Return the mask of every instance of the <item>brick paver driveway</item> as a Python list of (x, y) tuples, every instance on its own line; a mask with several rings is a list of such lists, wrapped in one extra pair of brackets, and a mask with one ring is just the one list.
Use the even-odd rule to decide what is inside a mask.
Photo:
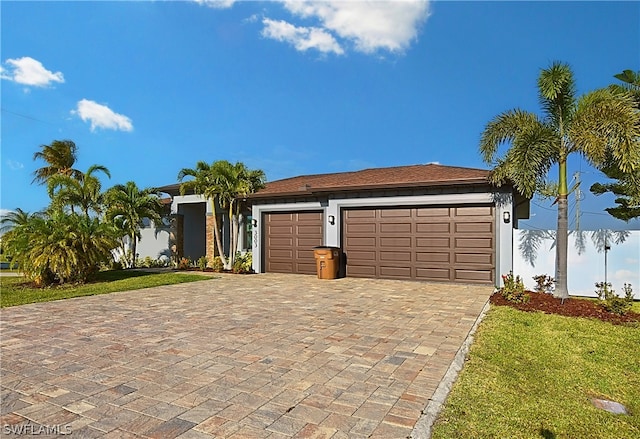
[(263, 274), (250, 276), (225, 275), (208, 281), (8, 308), (1, 310), (2, 434), (72, 432), (71, 437), (246, 438), (282, 438), (289, 437), (356, 438), (367, 437), (403, 438), (409, 435), (491, 293), (491, 287), (359, 279), (319, 280), (312, 276)]

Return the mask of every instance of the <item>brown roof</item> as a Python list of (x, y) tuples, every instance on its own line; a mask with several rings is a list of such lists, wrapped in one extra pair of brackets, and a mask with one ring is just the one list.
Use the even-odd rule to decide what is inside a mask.
[(250, 197), (254, 198), (287, 195), (301, 195), (320, 192), (393, 188), (406, 188), (428, 186), (471, 184), (486, 184), (489, 171), (481, 169), (446, 166), (437, 164), (427, 164), (425, 165), (417, 165), (367, 169), (358, 171), (327, 174), (306, 175), (279, 180), (267, 183), (265, 188)]

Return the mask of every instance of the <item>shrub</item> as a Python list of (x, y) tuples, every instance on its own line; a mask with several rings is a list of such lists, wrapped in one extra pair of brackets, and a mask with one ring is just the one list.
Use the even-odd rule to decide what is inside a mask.
[(552, 277), (545, 274), (540, 274), (542, 275), (533, 276), (533, 278), (536, 282), (535, 291), (541, 293), (547, 293), (552, 294), (555, 288), (555, 279)]
[(199, 258), (197, 262), (198, 266), (199, 267), (201, 271), (205, 271), (207, 267), (208, 263), (207, 257), (205, 256), (203, 256)]
[(506, 275), (502, 275), (502, 279), (504, 284), (503, 288), (501, 290), (501, 295), (507, 300), (514, 303), (526, 303), (530, 300), (530, 296), (527, 294), (525, 292), (523, 281), (519, 275), (514, 277), (513, 272), (508, 272), (510, 273)]
[(183, 257), (179, 260), (178, 265), (178, 269), (181, 270), (186, 270), (190, 268), (191, 264), (191, 262), (189, 258)]
[(248, 273), (252, 273), (252, 252), (247, 252), (243, 255), (239, 252), (237, 252), (235, 260), (232, 269), (234, 273), (241, 273), (239, 274)]
[(217, 256), (213, 258), (213, 261), (211, 266), (214, 272), (222, 272), (224, 269), (224, 265), (220, 256)]
[(611, 283), (600, 282), (595, 284), (597, 289), (596, 292), (601, 306), (609, 312), (621, 315), (626, 314), (630, 309), (632, 307), (633, 297), (632, 285), (625, 283), (623, 290), (626, 296), (622, 297), (618, 296), (611, 287)]

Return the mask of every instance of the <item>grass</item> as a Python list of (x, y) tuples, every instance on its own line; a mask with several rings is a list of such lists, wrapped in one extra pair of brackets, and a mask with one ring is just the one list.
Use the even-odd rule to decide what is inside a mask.
[[(524, 312), (507, 307), (492, 307), (478, 331), (467, 362), (454, 387), (434, 428), (433, 438), (585, 438), (612, 439), (640, 437), (640, 328), (636, 326), (617, 326), (594, 320)], [(613, 400), (625, 405), (630, 415), (614, 415), (594, 407), (590, 398), (600, 398)], [(639, 309), (636, 301), (634, 310)]]
[(82, 285), (69, 285), (47, 288), (33, 288), (24, 284), (24, 277), (0, 277), (0, 307), (6, 307), (39, 302), (44, 302), (75, 297), (95, 295), (167, 285), (210, 279), (213, 277), (198, 274), (169, 272), (161, 273), (154, 273), (125, 270), (107, 271), (98, 273), (96, 281)]

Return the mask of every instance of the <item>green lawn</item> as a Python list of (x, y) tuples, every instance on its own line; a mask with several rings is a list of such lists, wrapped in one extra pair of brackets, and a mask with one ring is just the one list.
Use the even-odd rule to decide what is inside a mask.
[[(459, 377), (434, 428), (433, 439), (452, 438), (640, 438), (640, 326), (617, 326), (599, 321), (517, 311), (511, 308), (493, 306), (481, 324), (470, 351), (469, 359)], [(615, 415), (595, 408), (590, 401), (594, 397), (613, 400), (624, 404), (630, 412), (631, 416)], [(639, 310), (637, 301), (633, 310)]]
[(170, 272), (154, 273), (126, 270), (108, 271), (98, 273), (98, 277), (95, 282), (79, 286), (73, 285), (67, 285), (59, 287), (43, 288), (33, 288), (23, 285), (25, 279), (21, 277), (0, 277), (0, 307), (5, 307), (38, 302), (44, 302), (74, 297), (104, 294), (113, 292), (133, 290), (164, 285), (168, 285), (209, 279), (213, 277), (198, 274)]

